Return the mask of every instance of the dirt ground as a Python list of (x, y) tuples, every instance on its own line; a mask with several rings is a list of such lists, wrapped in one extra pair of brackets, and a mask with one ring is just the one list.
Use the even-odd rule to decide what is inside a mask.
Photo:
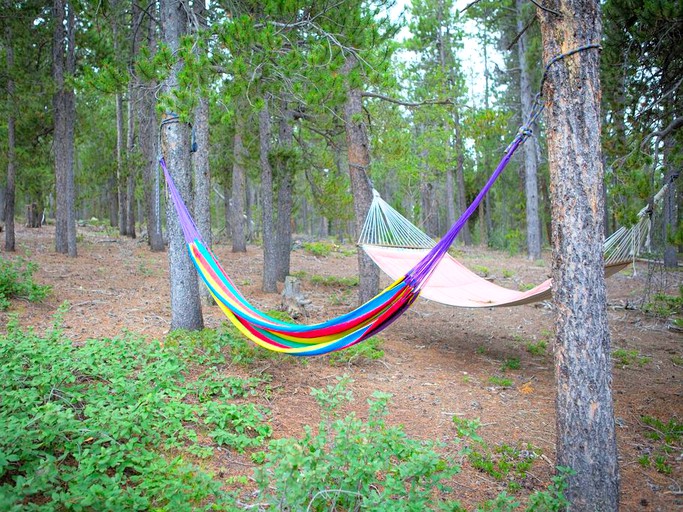
[[(330, 365), (326, 358), (314, 358), (306, 365), (293, 366), (289, 361), (268, 361), (255, 371), (271, 373), (276, 392), (269, 403), (275, 437), (300, 435), (304, 424), (316, 424), (320, 415), (309, 388), (326, 386), (342, 373), (351, 373), (358, 411), (362, 414), (366, 398), (375, 390), (393, 393), (390, 421), (403, 424), (410, 436), (443, 441), (455, 451), (453, 417), (481, 418), (480, 434), (488, 444), (530, 442), (544, 454), (529, 474), (535, 488), (547, 483), (555, 462), (554, 371), (550, 345), (546, 355), (532, 355), (525, 345), (552, 338), (554, 312), (548, 303), (512, 308), (470, 310), (454, 308), (421, 300), (401, 319), (383, 333), (385, 356), (380, 360), (339, 367)], [(74, 340), (114, 336), (127, 330), (154, 338), (164, 337), (170, 326), (167, 254), (152, 254), (144, 241), (123, 239), (95, 227), (79, 227), (79, 256), (75, 260), (54, 253), (54, 228), (47, 226), (39, 229), (17, 229), (17, 255), (39, 263), (36, 281), (54, 286), (52, 296), (42, 305), (16, 301), (11, 311), (19, 314), (22, 323), (42, 330), (52, 322), (52, 315), (65, 300), (70, 304), (63, 323), (66, 334)], [(638, 264), (608, 280), (609, 316), (613, 348), (648, 358), (615, 365), (613, 385), (620, 452), (622, 510), (683, 511), (683, 453), (670, 455), (670, 475), (638, 463), (643, 455), (655, 453), (659, 445), (645, 436), (651, 429), (641, 421), (643, 416), (683, 422), (683, 334), (669, 328), (668, 323), (631, 308), (640, 304), (647, 284), (647, 264)], [(542, 281), (550, 273), (549, 261), (530, 263), (523, 258), (477, 249), (467, 249), (461, 258), (469, 267), (488, 274), (496, 283), (513, 288)], [(260, 292), (262, 253), (259, 247), (249, 246), (247, 254), (233, 254), (226, 245), (215, 248), (220, 261), (247, 297), (263, 309), (276, 309), (281, 297)], [(348, 311), (355, 304), (355, 293), (312, 284), (304, 279), (303, 290), (311, 301), (309, 321), (314, 322)], [(349, 277), (356, 274), (356, 257), (337, 254), (321, 258), (298, 249), (292, 253), (292, 272), (304, 271), (309, 275)], [(469, 468), (457, 478), (456, 492), (465, 505), (495, 496), (505, 486), (482, 473)], [(205, 324), (215, 328), (225, 320), (217, 307), (205, 308)], [(246, 461), (236, 458), (221, 461), (221, 467), (234, 465), (234, 470), (244, 473)], [(490, 383), (490, 377), (503, 375), (514, 382), (508, 388)], [(520, 358), (520, 369), (501, 371), (505, 359)], [(676, 288), (681, 279), (680, 272), (668, 280)], [(4, 327), (8, 313), (0, 313), (0, 321)]]

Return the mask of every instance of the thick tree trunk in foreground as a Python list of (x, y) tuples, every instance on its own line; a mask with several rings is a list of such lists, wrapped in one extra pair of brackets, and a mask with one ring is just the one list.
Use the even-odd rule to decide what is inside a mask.
[[(171, 304), (171, 330), (180, 329), (196, 330), (204, 328), (199, 295), (197, 276), (187, 250), (185, 241), (173, 203), (169, 201), (167, 205), (167, 223), (168, 227)], [(192, 205), (191, 194), (190, 135), (189, 125), (175, 121), (166, 123), (162, 131), (162, 140), (165, 159), (177, 187), (185, 204)], [(162, 32), (164, 41), (174, 53), (178, 50), (181, 37), (185, 34), (187, 25), (186, 12), (182, 4), (172, 0), (162, 0), (161, 5)], [(178, 75), (182, 67), (182, 62), (176, 62), (172, 68), (164, 84), (164, 92), (168, 94), (178, 87)], [(165, 119), (169, 120), (171, 116), (167, 115)]]
[(273, 195), (273, 173), (269, 159), (271, 135), (271, 127), (268, 98), (265, 100), (263, 109), (259, 113), (259, 152), (261, 172), (261, 190), (262, 212), (263, 242), (264, 257), (262, 291), (270, 293), (277, 293), (277, 244), (275, 238)]
[[(539, 213), (536, 152), (533, 143), (524, 144), (525, 187), (527, 231), (527, 252), (529, 260), (538, 260), (541, 256), (541, 235)], [(530, 116), (533, 103), (533, 96), (530, 75), (527, 61), (528, 39), (527, 33), (524, 29), (523, 8), (524, 0), (516, 0), (517, 18), (517, 30), (521, 35), (517, 43), (520, 72), (520, 95), (522, 110), (522, 117), (525, 122)]]
[(14, 73), (14, 57), (11, 28), (8, 22), (5, 29), (6, 59), (7, 71), (8, 75), (6, 88), (8, 101), (7, 104), (8, 115), (7, 120), (7, 179), (5, 191), (4, 215), (5, 227), (5, 251), (15, 251), (15, 228), (14, 224), (15, 210), (15, 189), (16, 167), (15, 113), (14, 106), (16, 100), (15, 96), (15, 85), (13, 77)]
[(55, 88), (53, 99), (54, 119), (54, 148), (56, 187), (56, 214), (55, 251), (73, 257), (77, 256), (76, 243), (74, 168), (74, 141), (75, 109), (75, 95), (72, 87), (66, 83), (65, 78), (75, 72), (75, 24), (73, 6), (62, 0), (55, 0), (53, 6), (54, 21), (53, 58), (52, 71)]
[[(608, 329), (603, 260), (603, 174), (600, 141), (601, 120), (600, 112), (599, 54), (597, 49), (590, 49), (566, 58), (551, 66), (545, 86), (549, 161), (551, 181), (554, 300), (557, 312), (555, 358), (557, 393), (557, 465), (572, 468), (576, 473), (568, 478), (567, 496), (573, 512), (618, 510), (619, 483), (611, 383), (610, 337)], [(557, 55), (583, 45), (600, 42), (602, 29), (599, 5), (596, 0), (551, 0), (546, 6), (562, 13), (563, 17), (541, 10), (537, 11), (541, 24), (545, 63)]]
[[(347, 85), (347, 98), (344, 107), (344, 115), (348, 153), (348, 161), (354, 208), (356, 229), (356, 237), (360, 234), (372, 201), (372, 188), (367, 173), (370, 164), (369, 143), (362, 108), (362, 98), (360, 89)], [(359, 287), (359, 303), (364, 303), (373, 298), (379, 292), (379, 270), (367, 254), (359, 247), (358, 256), (360, 280)], [(349, 56), (344, 66), (344, 71), (347, 75), (353, 72), (356, 62), (354, 57)]]

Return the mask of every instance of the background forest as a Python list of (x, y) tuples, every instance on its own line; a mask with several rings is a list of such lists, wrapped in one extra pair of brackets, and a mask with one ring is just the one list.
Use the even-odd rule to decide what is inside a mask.
[[(679, 0), (529, 1), (240, 0), (0, 0), (0, 167), (0, 211), (5, 245), (0, 269), (0, 510), (536, 510), (562, 510), (671, 509), (682, 505), (681, 344), (683, 292), (678, 261), (683, 251), (683, 195), (678, 177), (683, 159), (683, 6)], [(440, 238), (477, 195), (515, 137), (533, 133), (461, 232), (454, 252), (483, 279), (520, 291), (548, 278), (548, 248), (553, 234), (554, 301), (511, 308), (454, 308), (406, 297), (372, 313), (391, 327), (344, 351), (306, 360), (254, 348), (202, 295), (159, 165), (162, 156), (204, 239), (258, 310), (289, 323), (303, 316), (309, 324), (340, 318), (377, 293), (382, 277), (368, 256), (354, 247), (375, 191), (431, 237)], [(646, 214), (653, 220), (643, 259), (631, 259), (604, 289), (602, 238)], [(294, 309), (277, 293), (288, 275), (304, 288)], [(281, 339), (311, 341), (289, 329)], [(596, 94), (599, 50), (601, 95)]]
[[(468, 7), (446, 0), (420, 0), (404, 6), (388, 2), (214, 2), (193, 5), (185, 14), (176, 49), (161, 36), (166, 17), (155, 2), (140, 3), (118, 0), (107, 2), (4, 2), (1, 87), (6, 93), (2, 114), (0, 162), (8, 171), (0, 191), (5, 223), (12, 213), (58, 220), (57, 250), (75, 252), (75, 235), (66, 232), (71, 220), (108, 223), (127, 236), (146, 235), (153, 250), (163, 249), (161, 234), (165, 224), (158, 167), (161, 114), (173, 113), (183, 126), (192, 126), (194, 211), (200, 225), (233, 242), (233, 250), (242, 250), (247, 241), (270, 240), (281, 248), (272, 258), (285, 267), (292, 234), (353, 240), (357, 235), (351, 185), (349, 181), (347, 115), (362, 124), (369, 143), (367, 175), (384, 198), (433, 237), (444, 233), (475, 194), (532, 107), (542, 73), (539, 32), (533, 3), (479, 1)], [(603, 136), (607, 231), (629, 223), (665, 181), (677, 174), (681, 164), (683, 59), (675, 49), (683, 45), (680, 1), (631, 2), (611, 0), (604, 4), (603, 83)], [(537, 259), (549, 233), (548, 179), (542, 126), (537, 132), (461, 236), (462, 244), (482, 244)], [(681, 245), (681, 195), (675, 186), (665, 198), (664, 227), (659, 231), (672, 264)], [(357, 95), (356, 112), (347, 109)]]

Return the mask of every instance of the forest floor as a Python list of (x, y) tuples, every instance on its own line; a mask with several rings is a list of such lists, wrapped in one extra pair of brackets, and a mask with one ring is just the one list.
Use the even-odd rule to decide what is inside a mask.
[[(341, 374), (350, 374), (355, 401), (351, 408), (367, 418), (365, 401), (376, 389), (393, 394), (388, 421), (402, 424), (409, 436), (440, 441), (456, 451), (453, 417), (481, 420), (480, 435), (491, 446), (506, 445), (524, 447), (529, 443), (541, 453), (527, 477), (531, 488), (546, 486), (555, 464), (554, 369), (552, 351), (554, 312), (549, 303), (511, 308), (470, 310), (448, 307), (421, 299), (404, 317), (382, 333), (384, 356), (377, 360), (333, 366), (327, 357), (312, 358), (305, 365), (287, 357), (265, 360), (251, 369), (226, 367), (225, 372), (272, 374), (273, 394), (268, 400), (274, 437), (301, 436), (304, 425), (319, 423), (319, 409), (309, 390), (324, 387)], [(648, 436), (661, 427), (646, 417), (680, 425), (683, 420), (683, 334), (671, 328), (669, 322), (639, 311), (648, 286), (648, 265), (638, 263), (608, 280), (609, 318), (615, 365), (613, 383), (620, 461), (622, 510), (683, 510), (683, 457), (680, 440), (674, 453), (663, 453), (663, 442)], [(53, 286), (53, 293), (44, 303), (15, 302), (11, 312), (39, 332), (51, 325), (54, 312), (67, 300), (69, 304), (63, 323), (65, 334), (74, 341), (120, 335), (125, 330), (161, 340), (169, 331), (170, 321), (167, 255), (151, 253), (143, 241), (120, 238), (103, 228), (79, 227), (79, 255), (76, 260), (54, 253), (54, 228), (48, 226), (38, 229), (17, 229), (17, 256), (37, 262), (36, 282)], [(319, 258), (302, 249), (293, 250), (291, 270), (302, 274), (303, 291), (311, 301), (308, 322), (315, 322), (347, 311), (355, 305), (356, 289), (311, 284), (310, 276), (353, 277), (357, 267), (351, 246), (345, 251)], [(515, 288), (542, 281), (550, 274), (549, 260), (528, 263), (527, 259), (475, 248), (461, 249), (459, 257), (466, 265), (502, 285)], [(247, 297), (261, 309), (278, 309), (280, 295), (261, 293), (262, 250), (250, 245), (246, 254), (233, 254), (225, 244), (216, 246), (217, 257)], [(455, 491), (464, 504), (489, 499), (506, 488), (506, 483), (468, 466), (463, 458), (463, 471), (457, 478)], [(236, 454), (209, 464), (223, 472), (248, 474), (251, 461)], [(217, 327), (225, 320), (218, 307), (204, 307), (206, 327)], [(668, 276), (669, 294), (678, 295), (681, 272)], [(9, 313), (1, 313), (0, 320), (5, 326)], [(663, 463), (658, 470), (655, 460), (661, 454)]]

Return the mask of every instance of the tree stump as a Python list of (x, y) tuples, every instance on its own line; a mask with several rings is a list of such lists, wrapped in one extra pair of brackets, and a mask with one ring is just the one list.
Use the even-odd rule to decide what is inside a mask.
[(281, 304), (283, 311), (286, 311), (294, 320), (303, 317), (309, 317), (305, 307), (311, 303), (311, 302), (303, 293), (300, 288), (300, 282), (298, 278), (291, 276), (286, 276), (285, 278)]

